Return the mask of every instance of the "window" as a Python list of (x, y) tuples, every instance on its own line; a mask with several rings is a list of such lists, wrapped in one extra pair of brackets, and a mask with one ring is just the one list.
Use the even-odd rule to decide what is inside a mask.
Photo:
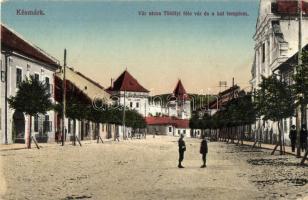
[(1, 81), (4, 82), (5, 82), (5, 73), (3, 63), (1, 59)]
[(71, 133), (71, 121), (72, 120), (68, 119), (68, 133)]
[(45, 77), (45, 84), (49, 93), (50, 93), (50, 82), (49, 77)]
[(134, 107), (133, 106), (133, 102), (130, 102), (130, 108)]
[(16, 68), (16, 86), (18, 86), (22, 81), (22, 70), (20, 68)]
[(178, 130), (178, 134), (180, 134), (180, 130)]
[(34, 76), (35, 80), (39, 81), (40, 79), (39, 78), (39, 74), (35, 73)]
[(139, 108), (139, 102), (136, 103), (136, 108)]
[(172, 132), (172, 127), (169, 127), (169, 132)]
[(183, 130), (183, 133), (186, 134), (186, 130)]
[(34, 118), (34, 132), (38, 132), (39, 126), (39, 121), (38, 117), (39, 119), (38, 115), (35, 115)]
[(104, 126), (106, 125), (102, 124), (102, 131), (104, 131)]
[(265, 43), (263, 43), (262, 46), (262, 63), (266, 62), (265, 61)]
[(49, 121), (49, 115), (45, 115), (44, 126), (43, 124), (44, 128), (43, 126), (44, 131), (43, 132), (45, 133), (53, 131), (52, 130), (52, 123), (53, 122)]

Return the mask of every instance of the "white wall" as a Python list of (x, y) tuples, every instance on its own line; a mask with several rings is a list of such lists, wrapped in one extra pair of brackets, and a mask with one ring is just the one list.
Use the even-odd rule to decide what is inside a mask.
[[(17, 91), (16, 76), (16, 69), (18, 68), (22, 70), (22, 80), (24, 80), (26, 75), (28, 78), (30, 75), (34, 75), (35, 73), (39, 74), (40, 81), (44, 81), (47, 76), (52, 87), (54, 82), (53, 74), (55, 70), (54, 68), (51, 68), (43, 64), (14, 55), (8, 59), (8, 97), (15, 96)], [(2, 138), (1, 142), (4, 143), (4, 130), (5, 118), (4, 120), (5, 112), (4, 106), (5, 104), (5, 93), (4, 89), (5, 85), (3, 81), (0, 86), (1, 96), (0, 105), (1, 103), (1, 132)], [(8, 108), (8, 142), (12, 144), (12, 126), (14, 110)], [(54, 125), (54, 111), (48, 111), (47, 114), (49, 118), (52, 123)], [(2, 64), (2, 69), (5, 70), (5, 58), (3, 54), (1, 54)], [(52, 131), (48, 133), (48, 137), (54, 138), (54, 126), (53, 126)], [(32, 119), (32, 131), (34, 127), (34, 119)], [(25, 131), (29, 127), (26, 124)], [(33, 136), (38, 133), (33, 132)], [(54, 101), (54, 99), (52, 96), (51, 100)], [(25, 116), (26, 119), (29, 118)]]
[[(255, 44), (255, 62), (252, 66), (256, 67), (251, 70), (255, 71), (256, 76), (252, 78), (250, 82), (252, 86), (252, 89), (258, 89), (258, 85), (261, 81), (261, 77), (262, 75), (266, 77), (272, 74), (275, 69), (282, 63), (286, 61), (289, 57), (293, 56), (298, 50), (298, 21), (294, 19), (284, 19), (271, 13), (271, 1), (265, 0), (261, 0), (260, 3), (259, 15), (257, 23), (256, 32), (254, 36)], [(279, 21), (280, 28), (284, 38), (285, 43), (280, 43), (274, 35), (272, 24), (272, 21)], [(262, 126), (263, 123), (256, 123), (255, 126), (260, 127), (263, 134), (267, 130), (273, 130), (273, 133), (278, 134), (277, 123), (266, 121), (266, 127)], [(305, 46), (308, 42), (308, 18), (303, 18), (302, 24), (303, 46)], [(285, 119), (283, 125), (284, 137), (288, 142), (288, 134), (291, 124), (295, 124), (295, 119), (293, 118)], [(265, 45), (265, 62), (262, 62), (262, 46), (263, 42)]]

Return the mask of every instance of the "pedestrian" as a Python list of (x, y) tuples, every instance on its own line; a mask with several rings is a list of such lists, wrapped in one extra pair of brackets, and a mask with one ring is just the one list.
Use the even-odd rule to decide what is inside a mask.
[(306, 126), (307, 125), (303, 124), (300, 132), (300, 138), (301, 150), (304, 151), (307, 149), (307, 137), (308, 133), (307, 132)]
[(202, 164), (201, 168), (205, 168), (206, 166), (206, 156), (208, 152), (208, 148), (207, 141), (205, 135), (202, 135), (202, 139), (203, 138), (201, 143), (200, 150), (200, 154), (202, 154), (203, 166)]
[(292, 152), (295, 152), (296, 142), (297, 135), (296, 126), (294, 125), (292, 125), (291, 128), (289, 135), (289, 136), (291, 143)]
[(186, 151), (186, 147), (184, 139), (183, 141), (184, 135), (182, 134), (181, 133), (180, 138), (178, 141), (179, 153), (179, 161), (178, 168), (184, 168), (181, 163), (182, 163), (182, 162), (184, 158), (184, 152)]

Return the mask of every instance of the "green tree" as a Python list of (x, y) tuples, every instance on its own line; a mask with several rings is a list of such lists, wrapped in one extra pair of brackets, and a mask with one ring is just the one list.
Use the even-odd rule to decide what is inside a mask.
[(282, 143), (282, 132), (281, 128), (282, 120), (291, 116), (294, 114), (294, 107), (292, 91), (291, 87), (286, 83), (282, 81), (277, 79), (276, 75), (272, 75), (267, 78), (262, 77), (262, 81), (260, 84), (260, 89), (256, 93), (255, 101), (258, 114), (262, 116), (263, 120), (270, 120), (278, 123), (279, 137), (279, 141), (278, 145), (280, 146), (280, 154), (283, 154)]
[(30, 131), (29, 135), (28, 136), (28, 140), (27, 147), (31, 149), (31, 143), (32, 135), (31, 131), (32, 117), (37, 115), (38, 114), (46, 114), (46, 112), (52, 108), (52, 103), (50, 99), (50, 95), (48, 86), (45, 84), (34, 78), (34, 76), (30, 76), (30, 78), (27, 78), (18, 85), (18, 90), (15, 97), (10, 97), (8, 100), (10, 107), (11, 108), (29, 115)]
[(303, 51), (302, 56), (302, 64), (296, 66), (296, 72), (293, 76), (294, 84), (293, 83), (294, 94), (297, 100), (297, 105), (300, 105), (301, 109), (302, 117), (302, 122), (306, 122), (307, 118), (306, 114), (306, 110), (308, 101), (308, 57), (308, 51)]
[(89, 105), (87, 107), (86, 114), (86, 118), (94, 123), (95, 123), (95, 136), (97, 140), (98, 143), (99, 141), (99, 124), (108, 122), (108, 117), (107, 104), (100, 99), (98, 99), (94, 101)]
[(135, 132), (136, 129), (141, 129), (146, 128), (146, 123), (144, 117), (136, 111), (134, 110), (127, 110), (126, 113), (126, 124), (127, 126), (132, 128)]
[[(65, 113), (67, 118), (74, 120), (85, 120), (88, 115), (88, 110), (90, 106), (89, 106), (91, 101), (84, 96), (86, 95), (81, 92), (76, 90), (72, 90), (68, 89), (67, 91), (66, 89), (66, 109)], [(61, 101), (60, 103), (58, 103), (53, 105), (53, 109), (62, 116), (63, 109), (63, 105)], [(76, 133), (74, 129), (73, 136), (73, 145), (77, 144), (76, 143)]]

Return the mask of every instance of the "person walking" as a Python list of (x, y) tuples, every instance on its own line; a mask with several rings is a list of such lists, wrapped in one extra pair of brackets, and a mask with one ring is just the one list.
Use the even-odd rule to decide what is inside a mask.
[(202, 154), (203, 166), (202, 164), (201, 168), (205, 168), (206, 166), (206, 156), (208, 152), (208, 148), (207, 141), (205, 135), (203, 135), (202, 138), (200, 149), (200, 154)]
[(290, 138), (291, 144), (292, 152), (295, 152), (296, 142), (297, 134), (296, 130), (296, 126), (294, 125), (292, 125), (291, 128), (289, 135), (289, 140)]
[(307, 137), (308, 133), (307, 132), (306, 126), (307, 125), (303, 124), (300, 132), (300, 138), (301, 150), (304, 151), (307, 149)]
[(178, 168), (184, 168), (181, 163), (182, 163), (182, 162), (184, 158), (184, 152), (186, 151), (186, 147), (184, 139), (183, 141), (184, 135), (182, 134), (181, 133), (180, 138), (178, 141), (179, 153), (179, 161)]

